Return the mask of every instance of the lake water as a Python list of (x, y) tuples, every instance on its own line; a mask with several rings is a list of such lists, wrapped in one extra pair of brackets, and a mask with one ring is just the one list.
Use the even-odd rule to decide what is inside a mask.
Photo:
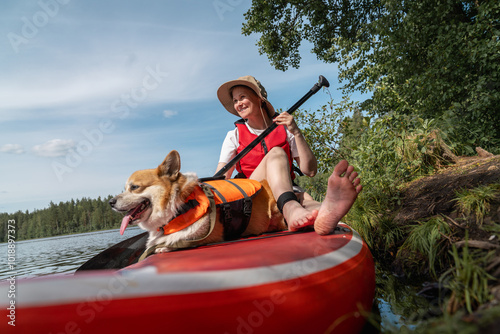
[[(53, 274), (71, 274), (85, 262), (102, 251), (119, 242), (144, 232), (144, 231), (136, 227), (126, 229), (123, 236), (119, 234), (119, 229), (47, 238), (21, 241), (15, 243), (15, 267), (12, 271), (8, 266), (8, 243), (0, 244), (0, 281), (6, 279), (12, 275), (16, 275), (16, 279), (27, 278)], [(381, 276), (387, 276), (387, 273), (382, 273), (377, 270), (377, 283), (379, 291), (379, 296), (375, 301), (380, 314), (379, 322), (383, 332), (394, 332), (404, 326), (408, 328), (413, 328), (414, 321), (407, 321), (407, 317), (400, 315), (409, 312), (405, 310), (401, 312), (401, 305), (395, 304), (400, 298), (413, 297), (405, 303), (414, 310), (416, 305), (414, 299), (415, 291), (402, 292), (401, 286), (394, 286), (394, 282), (390, 283), (385, 283)], [(390, 295), (397, 295), (396, 298)], [(394, 312), (395, 309), (400, 311)]]
[(5, 279), (15, 273), (16, 278), (28, 278), (44, 275), (66, 273), (72, 273), (85, 262), (100, 252), (121, 241), (143, 232), (140, 228), (135, 227), (127, 229), (122, 237), (118, 229), (55, 237), (20, 241), (15, 243), (15, 269), (11, 270), (8, 265), (8, 244), (4, 243), (0, 244), (0, 280)]

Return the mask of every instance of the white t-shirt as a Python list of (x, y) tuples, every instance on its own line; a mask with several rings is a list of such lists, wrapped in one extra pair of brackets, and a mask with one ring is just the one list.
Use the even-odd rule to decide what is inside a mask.
[[(236, 128), (227, 133), (226, 137), (223, 143), (220, 155), (219, 162), (228, 163), (231, 159), (235, 157), (237, 153), (237, 149), (239, 146), (239, 140), (238, 129)], [(292, 157), (294, 159), (299, 156), (297, 148), (295, 141), (294, 135), (292, 134), (286, 129), (287, 136), (287, 140), (290, 146)], [(251, 128), (245, 121), (245, 124), (250, 132), (258, 136), (266, 130), (259, 130)]]

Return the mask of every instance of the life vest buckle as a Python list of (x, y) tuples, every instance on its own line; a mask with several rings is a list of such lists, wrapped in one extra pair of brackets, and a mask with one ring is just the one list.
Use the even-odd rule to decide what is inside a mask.
[(243, 212), (245, 216), (249, 217), (251, 215), (252, 209), (252, 199), (247, 197), (247, 198), (244, 199), (244, 203)]
[(224, 203), (221, 207), (221, 208), (223, 212), (223, 219), (225, 223), (230, 223), (233, 217), (232, 216), (231, 209), (231, 205), (228, 203)]

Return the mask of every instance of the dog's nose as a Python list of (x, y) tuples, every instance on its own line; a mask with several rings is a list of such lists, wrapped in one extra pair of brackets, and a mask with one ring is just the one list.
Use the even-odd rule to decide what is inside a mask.
[(110, 199), (108, 203), (109, 203), (111, 207), (114, 207), (117, 201), (116, 198), (111, 198), (113, 199)]

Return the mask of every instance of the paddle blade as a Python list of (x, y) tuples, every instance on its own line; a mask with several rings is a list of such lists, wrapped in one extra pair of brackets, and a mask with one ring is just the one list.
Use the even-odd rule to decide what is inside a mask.
[(87, 270), (117, 269), (121, 269), (132, 264), (137, 262), (139, 258), (146, 248), (146, 244), (149, 234), (148, 232), (144, 232), (114, 245), (98, 254), (86, 262), (76, 270), (76, 273)]

